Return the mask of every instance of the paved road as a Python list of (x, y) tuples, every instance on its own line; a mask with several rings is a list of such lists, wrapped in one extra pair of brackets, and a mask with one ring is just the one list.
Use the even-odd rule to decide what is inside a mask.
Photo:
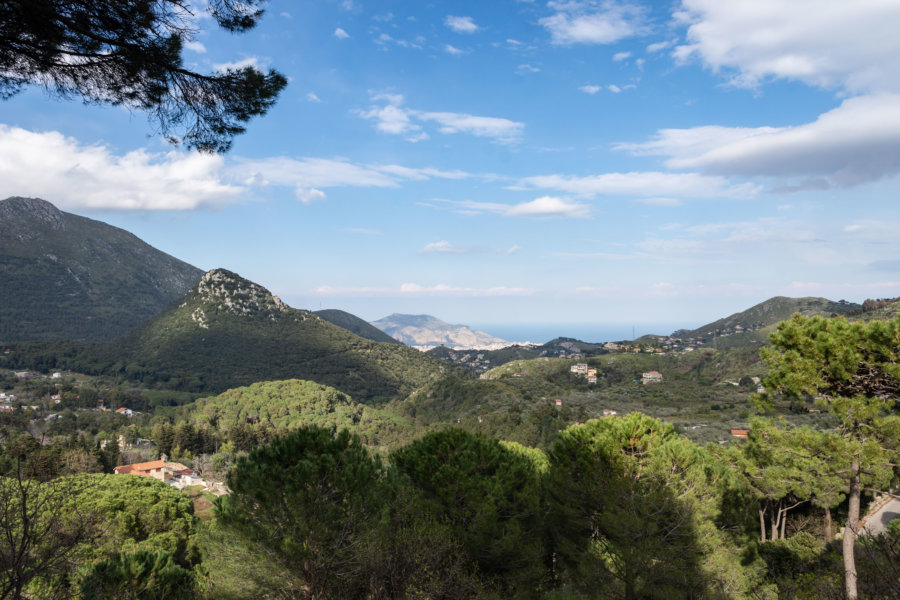
[(864, 528), (859, 532), (862, 534), (878, 535), (886, 531), (888, 525), (892, 520), (900, 518), (900, 499), (894, 498), (886, 504), (877, 512), (867, 517)]

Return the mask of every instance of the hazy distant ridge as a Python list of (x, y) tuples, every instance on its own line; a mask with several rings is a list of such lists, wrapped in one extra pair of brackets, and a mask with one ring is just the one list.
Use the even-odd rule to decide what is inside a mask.
[(462, 350), (483, 349), (496, 349), (510, 345), (510, 342), (483, 332), (472, 329), (464, 325), (450, 324), (430, 315), (415, 315), (393, 314), (370, 323), (395, 339), (413, 347), (425, 350), (439, 346)]

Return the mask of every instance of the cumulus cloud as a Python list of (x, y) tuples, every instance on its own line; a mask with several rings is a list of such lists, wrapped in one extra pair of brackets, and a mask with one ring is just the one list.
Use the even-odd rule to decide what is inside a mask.
[(612, 58), (613, 62), (620, 62), (629, 58), (633, 54), (629, 51), (619, 52), (614, 54)]
[(539, 23), (550, 32), (553, 43), (561, 45), (584, 44), (610, 44), (629, 37), (645, 34), (646, 28), (643, 9), (637, 5), (606, 0), (602, 2), (591, 0), (555, 0), (548, 3), (549, 7), (556, 11), (553, 15), (540, 19)]
[(527, 63), (525, 64), (520, 64), (517, 68), (517, 72), (521, 74), (531, 73), (535, 73), (540, 72), (541, 69), (538, 67)]
[(206, 53), (207, 51), (206, 47), (201, 42), (194, 40), (189, 40), (184, 42), (184, 47), (196, 53)]
[(753, 87), (768, 78), (786, 78), (825, 88), (842, 88), (854, 92), (881, 91), (900, 91), (900, 38), (897, 34), (897, 25), (900, 21), (900, 3), (880, 0), (793, 0), (787, 3), (780, 0), (682, 0), (682, 6), (676, 13), (676, 19), (687, 26), (686, 42), (675, 49), (674, 56), (682, 61), (696, 58), (715, 71), (726, 71), (734, 84)]
[(555, 174), (529, 177), (520, 180), (520, 184), (527, 188), (549, 189), (584, 197), (592, 197), (597, 195), (634, 196), (646, 198), (675, 196), (685, 198), (746, 198), (754, 196), (761, 190), (760, 186), (748, 183), (732, 184), (726, 177), (690, 173), (646, 172), (629, 172), (627, 173), (609, 173), (580, 177)]
[(466, 16), (447, 16), (445, 19), (445, 25), (456, 33), (467, 34), (472, 34), (479, 30), (479, 27), (473, 21), (472, 17)]
[(119, 155), (104, 145), (84, 145), (57, 132), (33, 132), (0, 124), (0, 186), (4, 191), (0, 196), (16, 195), (42, 197), (65, 209), (160, 210), (189, 210), (207, 206), (220, 206), (238, 201), (245, 188), (225, 182), (224, 158), (217, 155), (173, 151), (156, 153), (138, 150)]
[(334, 30), (333, 35), (337, 38), (342, 40), (347, 39), (351, 37), (345, 30), (339, 27)]
[(820, 116), (813, 122), (791, 127), (767, 127), (751, 128), (708, 126), (685, 129), (663, 129), (650, 141), (634, 144), (618, 144), (616, 148), (637, 155), (658, 155), (668, 157), (665, 164), (674, 169), (688, 168), (716, 174), (786, 178), (796, 177), (803, 178), (799, 185), (782, 187), (779, 191), (799, 191), (805, 189), (823, 189), (833, 185), (846, 187), (897, 175), (900, 171), (900, 94), (878, 94), (847, 99), (838, 107)]
[(388, 103), (381, 106), (374, 106), (366, 111), (357, 111), (358, 116), (375, 121), (377, 130), (385, 133), (405, 136), (408, 141), (420, 141), (429, 137), (420, 124), (424, 122), (433, 122), (439, 125), (438, 131), (445, 134), (463, 133), (479, 137), (487, 137), (498, 143), (511, 143), (519, 141), (524, 129), (524, 124), (503, 118), (479, 116), (464, 113), (442, 112), (430, 112), (417, 110), (404, 106), (404, 99), (402, 95), (394, 94), (377, 94), (372, 97), (372, 101), (383, 101)]
[(313, 92), (308, 92), (306, 95), (306, 99), (310, 102), (316, 103), (320, 103), (322, 102), (320, 98)]
[(584, 85), (579, 87), (580, 90), (588, 94), (593, 95), (600, 91), (602, 87), (597, 85), (593, 85), (587, 84), (589, 85)]
[(543, 196), (532, 201), (520, 204), (510, 207), (506, 214), (509, 216), (555, 216), (573, 218), (585, 218), (590, 216), (590, 210), (587, 205), (575, 203), (561, 198), (549, 196)]
[(412, 121), (409, 110), (395, 104), (388, 104), (381, 107), (374, 107), (369, 110), (358, 113), (361, 117), (376, 121), (375, 127), (378, 131), (389, 134), (405, 136), (408, 141), (420, 141), (428, 138), (427, 134), (421, 131), (421, 127)]
[(452, 55), (459, 55), (465, 53), (460, 49), (455, 47), (449, 44), (446, 44), (444, 48), (445, 52)]
[(308, 188), (298, 187), (295, 191), (296, 198), (303, 204), (308, 204), (326, 199), (326, 194), (320, 190), (313, 188)]

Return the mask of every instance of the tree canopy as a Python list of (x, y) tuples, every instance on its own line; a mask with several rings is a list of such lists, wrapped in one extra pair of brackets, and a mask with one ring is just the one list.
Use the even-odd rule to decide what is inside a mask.
[[(0, 4), (0, 98), (8, 98), (32, 83), (62, 98), (81, 97), (87, 103), (120, 105), (148, 112), (168, 140), (202, 151), (221, 152), (229, 150), (234, 136), (243, 132), (246, 121), (267, 111), (286, 84), (285, 77), (273, 69), (265, 73), (252, 66), (230, 67), (212, 74), (201, 74), (185, 67), (180, 52), (195, 33), (195, 17), (190, 3), (179, 0), (6, 0)], [(210, 0), (208, 9), (219, 25), (230, 32), (243, 32), (253, 27), (262, 13), (262, 0)]]
[(900, 417), (890, 414), (900, 390), (900, 319), (886, 322), (849, 322), (842, 318), (804, 317), (796, 314), (792, 319), (781, 323), (771, 337), (772, 348), (761, 351), (770, 368), (766, 388), (790, 397), (813, 396), (840, 421), (836, 432), (821, 439), (831, 446), (826, 449), (823, 444), (807, 449), (807, 456), (823, 455), (829, 459), (833, 472), (843, 474), (847, 485), (848, 519), (844, 534), (843, 547), (846, 599), (854, 600), (858, 597), (855, 549), (859, 521), (861, 495), (864, 486), (874, 490), (883, 489), (888, 485), (897, 456), (897, 441), (900, 436)]

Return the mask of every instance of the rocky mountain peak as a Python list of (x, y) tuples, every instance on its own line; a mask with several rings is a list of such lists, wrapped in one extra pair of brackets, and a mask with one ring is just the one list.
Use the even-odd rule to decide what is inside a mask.
[(0, 202), (0, 219), (7, 221), (38, 223), (54, 230), (64, 229), (64, 213), (49, 202), (38, 198), (10, 197)]
[(273, 296), (267, 289), (239, 276), (235, 273), (224, 269), (218, 268), (205, 273), (198, 284), (197, 292), (204, 301), (214, 304), (218, 310), (230, 312), (239, 316), (243, 316), (260, 313), (269, 313), (270, 318), (274, 318), (277, 314), (286, 312), (291, 309), (277, 297)]

